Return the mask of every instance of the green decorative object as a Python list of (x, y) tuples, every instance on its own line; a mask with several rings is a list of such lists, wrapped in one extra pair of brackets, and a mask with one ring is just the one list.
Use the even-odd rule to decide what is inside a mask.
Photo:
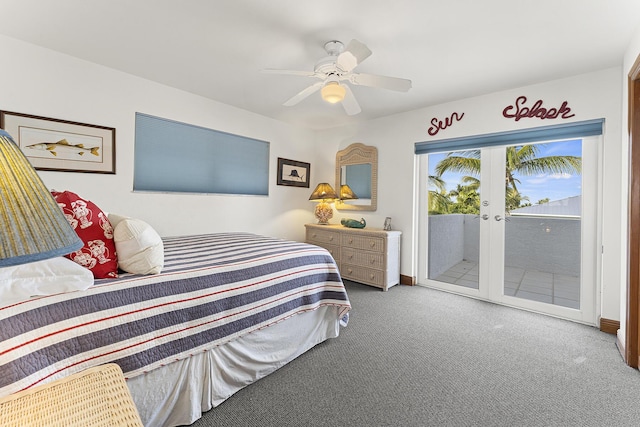
[(341, 224), (346, 227), (353, 228), (365, 228), (366, 226), (366, 222), (363, 217), (360, 221), (353, 219), (348, 219), (346, 218), (341, 220)]

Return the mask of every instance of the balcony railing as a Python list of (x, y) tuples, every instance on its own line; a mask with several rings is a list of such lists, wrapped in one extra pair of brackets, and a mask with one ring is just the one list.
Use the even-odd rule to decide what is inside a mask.
[[(579, 217), (527, 216), (510, 216), (509, 221), (505, 223), (505, 293), (512, 295), (575, 308), (579, 307), (581, 236), (581, 222)], [(479, 229), (481, 218), (475, 215), (461, 214), (449, 214), (429, 216), (429, 239), (428, 278), (436, 280), (445, 281), (471, 287), (475, 277), (477, 288), (477, 266), (479, 258)]]

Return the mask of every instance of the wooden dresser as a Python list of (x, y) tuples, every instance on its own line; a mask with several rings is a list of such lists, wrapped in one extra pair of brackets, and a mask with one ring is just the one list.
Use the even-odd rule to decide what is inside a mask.
[(384, 291), (400, 282), (400, 231), (385, 231), (381, 229), (369, 228), (360, 229), (354, 228), (348, 228), (341, 225), (328, 225), (306, 224), (306, 242), (322, 247), (328, 250), (335, 259), (342, 277), (346, 279), (380, 288)]

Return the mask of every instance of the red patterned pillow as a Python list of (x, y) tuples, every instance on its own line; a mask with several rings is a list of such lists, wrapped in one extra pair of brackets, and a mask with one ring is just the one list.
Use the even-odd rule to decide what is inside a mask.
[(106, 214), (92, 202), (84, 199), (69, 191), (60, 192), (52, 191), (52, 194), (58, 203), (67, 219), (85, 245), (76, 252), (66, 255), (70, 259), (92, 271), (94, 278), (118, 278), (118, 266), (115, 245), (113, 238), (113, 229)]

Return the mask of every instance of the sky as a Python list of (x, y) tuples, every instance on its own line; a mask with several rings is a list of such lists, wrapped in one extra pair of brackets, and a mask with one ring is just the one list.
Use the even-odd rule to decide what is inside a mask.
[[(520, 182), (517, 186), (522, 196), (528, 196), (531, 204), (537, 204), (539, 200), (548, 198), (552, 201), (581, 194), (581, 175), (557, 174), (551, 174), (547, 173), (534, 176), (524, 176), (515, 174), (515, 176)], [(564, 155), (577, 156), (582, 157), (582, 140), (569, 140), (563, 141), (540, 144), (539, 157), (552, 156), (560, 156)], [(460, 182), (461, 174), (447, 173), (443, 176), (448, 190), (454, 189)], [(429, 154), (429, 175), (435, 175), (434, 169), (437, 163), (448, 154), (446, 153)]]

